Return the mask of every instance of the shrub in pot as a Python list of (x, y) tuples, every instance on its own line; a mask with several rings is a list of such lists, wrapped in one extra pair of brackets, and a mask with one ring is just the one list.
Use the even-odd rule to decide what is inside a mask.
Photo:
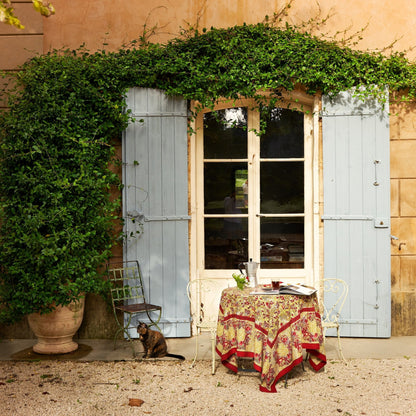
[(104, 93), (90, 60), (73, 57), (69, 54), (54, 53), (36, 58), (24, 65), (21, 72), (17, 74), (17, 87), (9, 102), (10, 110), (0, 116), (0, 321), (12, 324), (25, 316), (35, 313), (45, 314), (84, 298), (86, 293), (101, 293), (107, 287), (99, 272), (100, 266), (108, 259), (117, 236), (114, 231), (120, 201), (111, 197), (111, 187), (120, 185), (118, 176), (108, 168), (115, 156), (112, 141), (125, 128), (128, 116), (121, 112), (122, 94), (109, 86)]

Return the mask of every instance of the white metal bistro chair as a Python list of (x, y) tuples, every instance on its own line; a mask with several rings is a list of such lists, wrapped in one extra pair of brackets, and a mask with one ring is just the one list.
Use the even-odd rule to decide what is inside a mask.
[(327, 328), (335, 328), (337, 332), (339, 355), (343, 362), (346, 362), (342, 350), (340, 336), (340, 324), (339, 320), (341, 312), (348, 294), (349, 289), (347, 284), (344, 280), (336, 278), (328, 278), (323, 280), (323, 287), (324, 297), (323, 308), (324, 312), (322, 318), (322, 324), (324, 336), (325, 337)]
[(194, 366), (198, 355), (198, 337), (201, 332), (210, 332), (211, 336), (212, 368), (212, 374), (215, 374), (215, 346), (218, 315), (218, 310), (221, 294), (221, 290), (218, 284), (218, 279), (196, 279), (189, 282), (187, 288), (187, 293), (191, 304), (192, 318), (193, 323), (196, 329), (195, 338), (195, 355), (190, 367), (191, 368)]

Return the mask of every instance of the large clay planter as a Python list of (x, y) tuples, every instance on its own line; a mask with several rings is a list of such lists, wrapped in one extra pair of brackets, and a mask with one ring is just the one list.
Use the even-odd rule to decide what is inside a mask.
[(28, 321), (31, 328), (38, 339), (38, 343), (33, 346), (33, 351), (42, 354), (62, 354), (74, 351), (78, 348), (78, 344), (71, 339), (73, 337), (81, 325), (84, 313), (85, 297), (81, 297), (78, 301), (65, 306), (59, 306), (53, 311), (46, 314), (34, 313), (28, 316)]

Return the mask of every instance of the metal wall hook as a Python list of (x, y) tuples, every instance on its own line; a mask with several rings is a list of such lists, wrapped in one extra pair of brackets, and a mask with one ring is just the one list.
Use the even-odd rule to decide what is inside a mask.
[(375, 170), (375, 181), (373, 183), (374, 186), (379, 186), (379, 183), (377, 177), (377, 166), (380, 162), (380, 160), (374, 160)]

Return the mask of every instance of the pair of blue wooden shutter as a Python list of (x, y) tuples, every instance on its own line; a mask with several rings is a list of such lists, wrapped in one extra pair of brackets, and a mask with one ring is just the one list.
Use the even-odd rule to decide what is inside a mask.
[[(126, 242), (124, 248), (124, 260), (139, 260), (141, 266), (148, 301), (162, 306), (162, 318), (159, 326), (166, 337), (190, 337), (190, 311), (186, 288), (189, 278), (188, 197), (187, 102), (180, 98), (166, 96), (161, 90), (134, 88), (127, 93), (127, 105), (136, 121), (128, 126), (123, 138), (123, 216), (125, 220)], [(137, 337), (137, 332), (133, 330), (130, 336)]]
[[(349, 286), (349, 294), (341, 316), (341, 332), (342, 336), (361, 337), (389, 337), (391, 324), (390, 271), (390, 156), (388, 99), (384, 105), (375, 99), (361, 100), (348, 91), (332, 98), (323, 96), (322, 107), (324, 214), (322, 218), (324, 222), (324, 278), (339, 278), (345, 280)], [(327, 303), (332, 301), (331, 294), (328, 294)]]
[[(362, 101), (349, 93), (343, 93), (333, 98), (323, 97), (322, 128), (323, 134), (324, 222), (324, 277), (337, 277), (346, 281), (350, 290), (342, 315), (342, 335), (356, 337), (390, 337), (390, 204), (389, 129), (388, 103), (383, 105), (375, 100)], [(188, 183), (186, 102), (179, 98), (166, 97), (162, 91), (136, 88), (129, 91), (127, 103), (137, 121), (127, 128), (123, 141), (123, 180), (124, 184), (123, 207), (127, 240), (124, 253), (125, 260), (139, 259), (142, 267), (149, 301), (163, 305), (162, 329), (166, 336), (177, 337), (190, 335), (189, 303), (186, 296), (186, 285), (189, 279), (188, 202)]]

